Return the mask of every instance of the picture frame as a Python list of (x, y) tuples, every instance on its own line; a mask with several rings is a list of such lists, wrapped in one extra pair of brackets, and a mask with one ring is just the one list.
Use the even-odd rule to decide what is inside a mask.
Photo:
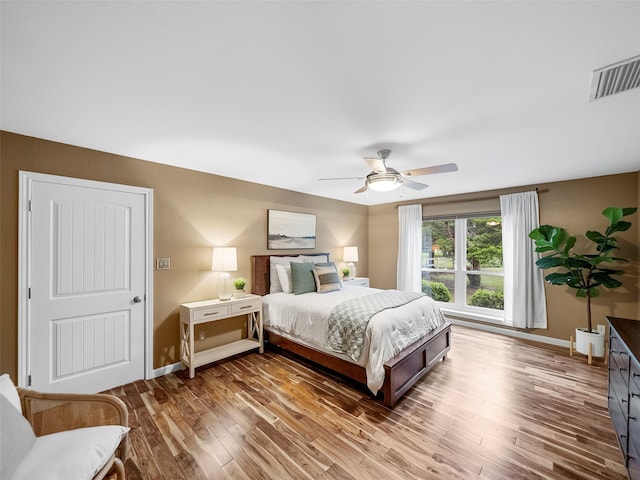
[(267, 248), (273, 250), (298, 249), (316, 249), (316, 215), (268, 209), (268, 225)]

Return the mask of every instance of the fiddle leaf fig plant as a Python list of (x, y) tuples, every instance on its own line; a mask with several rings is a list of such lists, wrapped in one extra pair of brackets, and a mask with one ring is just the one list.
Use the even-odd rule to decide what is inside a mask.
[(595, 253), (581, 254), (572, 251), (576, 243), (576, 237), (570, 236), (564, 228), (548, 225), (540, 226), (529, 233), (529, 237), (535, 241), (536, 251), (540, 253), (551, 252), (536, 261), (537, 267), (544, 270), (554, 268), (560, 270), (549, 274), (544, 277), (547, 282), (553, 285), (565, 285), (576, 290), (576, 297), (587, 299), (587, 331), (592, 333), (591, 299), (600, 296), (600, 287), (605, 287), (611, 289), (621, 287), (623, 283), (614, 277), (625, 271), (617, 268), (617, 264), (629, 260), (613, 256), (613, 252), (619, 248), (614, 233), (626, 231), (631, 227), (631, 223), (621, 218), (634, 214), (638, 208), (630, 208), (608, 207), (601, 213), (607, 218), (609, 223), (603, 234), (597, 231), (587, 231), (585, 237), (595, 244)]

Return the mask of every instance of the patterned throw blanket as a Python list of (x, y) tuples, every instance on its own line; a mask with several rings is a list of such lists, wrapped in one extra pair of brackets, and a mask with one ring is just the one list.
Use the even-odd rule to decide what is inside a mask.
[(328, 321), (328, 334), (327, 347), (331, 350), (349, 355), (354, 360), (358, 362), (364, 342), (366, 328), (371, 318), (380, 311), (404, 305), (425, 295), (423, 293), (407, 292), (392, 290), (388, 290), (361, 297), (350, 299), (340, 303), (331, 310)]

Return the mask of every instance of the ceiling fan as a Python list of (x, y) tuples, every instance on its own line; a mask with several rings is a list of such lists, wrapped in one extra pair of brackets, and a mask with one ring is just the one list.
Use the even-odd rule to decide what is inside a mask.
[(404, 171), (400, 172), (390, 167), (386, 166), (386, 160), (392, 151), (388, 149), (383, 149), (377, 152), (378, 158), (368, 157), (364, 158), (365, 162), (373, 169), (366, 177), (348, 177), (322, 178), (318, 180), (365, 179), (365, 185), (353, 193), (362, 193), (369, 189), (382, 192), (390, 191), (403, 185), (416, 190), (425, 189), (428, 185), (406, 178), (439, 173), (458, 171), (457, 164), (453, 163), (444, 164)]

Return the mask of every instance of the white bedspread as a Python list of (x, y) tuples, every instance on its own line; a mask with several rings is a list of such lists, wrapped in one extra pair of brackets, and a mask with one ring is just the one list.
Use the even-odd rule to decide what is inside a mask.
[[(445, 322), (445, 318), (438, 306), (430, 297), (424, 296), (403, 306), (385, 310), (373, 316), (366, 329), (364, 346), (358, 364), (365, 367), (367, 375), (367, 386), (374, 394), (378, 392), (384, 381), (384, 363), (405, 348), (418, 340), (427, 333)], [(344, 300), (370, 294), (381, 290), (356, 286), (344, 285), (341, 291), (320, 294), (313, 292), (297, 295), (285, 293), (269, 294), (263, 297), (263, 312), (265, 326), (287, 333), (290, 337), (298, 337), (308, 344), (317, 346), (325, 350), (328, 329), (327, 320), (333, 307)], [(347, 356), (338, 355), (347, 360)]]

